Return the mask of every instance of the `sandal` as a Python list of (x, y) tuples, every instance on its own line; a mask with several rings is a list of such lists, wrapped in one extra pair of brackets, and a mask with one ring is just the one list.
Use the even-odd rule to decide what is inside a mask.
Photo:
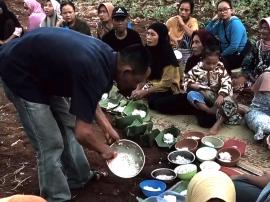
[(93, 177), (91, 178), (94, 180), (99, 181), (101, 178), (109, 176), (108, 175), (108, 173), (104, 171), (92, 170)]

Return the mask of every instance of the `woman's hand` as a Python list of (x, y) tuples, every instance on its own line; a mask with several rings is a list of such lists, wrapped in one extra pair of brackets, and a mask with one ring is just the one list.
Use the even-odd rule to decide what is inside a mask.
[(219, 95), (216, 100), (215, 103), (215, 105), (219, 107), (220, 108), (224, 101), (224, 97), (221, 95)]
[(212, 19), (214, 21), (220, 20), (219, 19), (219, 17), (217, 13)]
[(185, 24), (182, 17), (179, 15), (177, 15), (176, 18), (177, 18), (180, 25), (183, 26)]
[(130, 98), (133, 99), (141, 99), (147, 96), (148, 94), (148, 90), (137, 90), (133, 91)]
[(189, 87), (194, 90), (200, 90), (201, 89), (199, 84), (195, 83), (191, 84), (190, 83)]

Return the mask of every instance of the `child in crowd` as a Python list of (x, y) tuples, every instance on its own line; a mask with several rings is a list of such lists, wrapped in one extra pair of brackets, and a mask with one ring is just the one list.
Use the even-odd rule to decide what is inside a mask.
[(220, 55), (219, 46), (215, 45), (204, 48), (205, 49), (202, 56), (202, 62), (200, 62), (189, 71), (185, 76), (185, 88), (188, 89), (187, 99), (194, 107), (205, 112), (210, 115), (217, 115), (217, 120), (215, 124), (210, 129), (209, 134), (216, 135), (222, 123), (227, 119), (231, 122), (235, 122), (234, 117), (237, 113), (237, 104), (233, 101), (231, 97), (233, 92), (232, 89), (232, 83), (231, 78), (224, 67), (223, 63), (219, 59)]

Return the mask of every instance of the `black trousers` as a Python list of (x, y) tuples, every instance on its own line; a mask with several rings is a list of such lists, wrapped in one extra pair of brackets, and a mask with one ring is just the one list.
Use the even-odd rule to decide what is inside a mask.
[(206, 113), (196, 109), (188, 102), (187, 98), (187, 94), (173, 94), (170, 92), (161, 92), (157, 93), (154, 93), (149, 96), (148, 99), (149, 108), (157, 111), (163, 114), (178, 115), (195, 115), (198, 121), (198, 124), (202, 127), (208, 128), (212, 126), (215, 122), (216, 121), (216, 117), (212, 115), (206, 114)]

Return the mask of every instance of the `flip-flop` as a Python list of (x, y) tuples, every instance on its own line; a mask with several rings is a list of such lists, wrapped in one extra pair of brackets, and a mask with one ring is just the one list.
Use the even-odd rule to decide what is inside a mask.
[(104, 171), (92, 170), (93, 177), (91, 178), (94, 180), (99, 181), (101, 178), (109, 176), (108, 175), (108, 173)]

